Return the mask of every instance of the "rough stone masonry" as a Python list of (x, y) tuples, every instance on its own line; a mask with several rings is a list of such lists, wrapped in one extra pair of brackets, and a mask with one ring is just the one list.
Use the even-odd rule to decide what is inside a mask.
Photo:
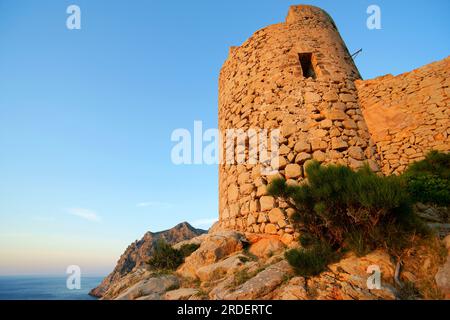
[[(279, 174), (292, 184), (300, 183), (305, 177), (305, 166), (313, 159), (325, 164), (333, 163), (346, 165), (356, 169), (367, 163), (375, 171), (381, 171), (386, 174), (399, 173), (411, 162), (422, 158), (427, 151), (434, 149), (449, 151), (449, 100), (450, 58), (399, 77), (388, 76), (373, 80), (363, 81), (345, 44), (341, 37), (333, 20), (325, 11), (313, 6), (300, 5), (290, 7), (285, 23), (275, 24), (259, 30), (240, 47), (232, 47), (228, 58), (224, 64), (219, 76), (219, 130), (224, 133), (228, 129), (281, 129), (278, 164)], [(266, 187), (275, 176), (265, 176), (261, 174), (261, 164), (224, 164), (219, 166), (219, 227), (225, 229), (233, 229), (251, 233), (277, 234), (286, 245), (297, 237), (287, 217), (292, 213), (286, 204), (266, 195)], [(237, 144), (235, 154), (243, 153), (248, 157), (248, 150)]]

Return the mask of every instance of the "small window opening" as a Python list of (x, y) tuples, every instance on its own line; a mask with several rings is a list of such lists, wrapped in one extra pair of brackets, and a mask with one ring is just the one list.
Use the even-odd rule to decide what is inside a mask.
[(309, 78), (316, 79), (316, 74), (314, 70), (314, 67), (312, 63), (312, 53), (299, 53), (299, 58), (304, 78)]

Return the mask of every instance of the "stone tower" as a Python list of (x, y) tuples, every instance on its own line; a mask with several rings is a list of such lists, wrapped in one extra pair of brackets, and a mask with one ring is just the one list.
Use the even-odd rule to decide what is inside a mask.
[[(229, 129), (281, 129), (279, 149), (279, 174), (292, 183), (297, 183), (304, 179), (304, 167), (307, 160), (315, 159), (323, 163), (341, 163), (354, 168), (361, 167), (366, 160), (373, 169), (378, 170), (378, 161), (376, 157), (376, 148), (372, 142), (358, 102), (354, 81), (360, 79), (360, 75), (331, 17), (318, 7), (299, 5), (290, 8), (285, 23), (272, 25), (258, 31), (240, 47), (233, 47), (220, 73), (219, 84), (219, 128), (222, 133)], [(288, 223), (286, 205), (266, 195), (266, 187), (273, 177), (261, 174), (261, 164), (221, 164), (219, 168), (219, 222), (221, 227), (255, 233), (278, 234), (284, 242), (289, 243), (295, 236), (293, 228)]]

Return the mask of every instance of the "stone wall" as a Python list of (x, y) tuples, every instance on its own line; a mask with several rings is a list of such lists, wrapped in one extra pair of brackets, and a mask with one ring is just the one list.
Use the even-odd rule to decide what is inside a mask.
[(430, 64), (410, 72), (396, 76), (389, 75), (366, 81), (356, 81), (359, 97), (359, 103), (373, 139), (376, 143), (381, 160), (382, 171), (386, 174), (401, 173), (409, 163), (422, 159), (429, 150), (450, 151), (450, 56), (441, 61)]
[[(279, 174), (293, 184), (301, 182), (304, 178), (304, 165), (313, 158), (324, 163), (340, 163), (358, 169), (366, 160), (374, 170), (378, 170), (378, 160), (375, 145), (372, 141), (358, 102), (358, 97), (354, 81), (361, 77), (334, 23), (328, 14), (320, 9), (310, 6), (295, 6), (290, 9), (285, 23), (275, 24), (258, 31), (240, 47), (233, 47), (221, 71), (219, 81), (219, 128), (223, 134), (228, 129), (281, 129), (282, 136), (280, 143)], [(278, 203), (276, 199), (266, 195), (266, 187), (273, 177), (261, 175), (261, 164), (246, 164), (221, 164), (219, 168), (219, 222), (221, 227), (256, 233), (278, 234), (285, 243), (291, 242), (296, 236), (287, 219), (288, 212), (286, 203)], [(248, 158), (248, 151), (244, 143), (235, 147), (236, 154), (243, 154)]]

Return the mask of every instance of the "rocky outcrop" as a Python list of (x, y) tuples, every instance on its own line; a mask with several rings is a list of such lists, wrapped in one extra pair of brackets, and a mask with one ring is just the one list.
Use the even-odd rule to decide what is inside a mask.
[(419, 217), (441, 238), (443, 238), (449, 234), (450, 234), (450, 207), (440, 207), (433, 205), (425, 205), (421, 203), (414, 204), (414, 210)]
[[(239, 286), (228, 285), (224, 286), (220, 284), (211, 290), (209, 297), (213, 299), (232, 300), (300, 300), (370, 300), (383, 299), (388, 300), (396, 299), (396, 290), (393, 285), (394, 272), (395, 268), (388, 255), (382, 252), (375, 252), (361, 258), (351, 255), (337, 263), (329, 266), (329, 270), (315, 277), (307, 278), (296, 276), (294, 272), (286, 260), (279, 256), (280, 261), (272, 264), (269, 262), (262, 270)], [(369, 276), (367, 272), (368, 266), (377, 265), (381, 272), (381, 288), (374, 290), (367, 289), (367, 281)]]
[[(305, 293), (299, 297), (302, 299), (329, 300), (391, 300), (396, 299), (396, 290), (394, 287), (394, 279), (395, 265), (387, 254), (381, 251), (377, 251), (362, 257), (357, 257), (353, 255), (343, 259), (337, 263), (330, 265), (327, 271), (315, 277), (308, 279), (304, 279), (302, 291)], [(371, 273), (368, 272), (370, 266), (376, 266), (380, 270), (380, 289), (368, 289), (367, 281)], [(284, 288), (280, 288), (281, 295), (276, 294), (276, 297), (283, 298)]]
[(164, 300), (187, 300), (192, 297), (195, 296), (199, 293), (199, 289), (187, 288), (179, 288), (181, 289), (172, 290), (165, 293)]
[(213, 264), (234, 253), (243, 249), (247, 239), (241, 234), (234, 231), (219, 231), (219, 232), (208, 235), (197, 250), (188, 257), (186, 259), (184, 264), (178, 269), (177, 273), (182, 276), (188, 278), (199, 278), (198, 272), (203, 267)]
[(226, 292), (223, 296), (223, 300), (244, 300), (265, 299), (289, 276), (293, 275), (293, 271), (287, 261), (283, 260), (273, 265), (271, 265), (247, 281), (238, 288), (230, 290), (232, 292)]
[(186, 222), (183, 222), (168, 230), (154, 233), (150, 232), (147, 232), (142, 239), (131, 244), (121, 256), (115, 268), (102, 282), (99, 286), (91, 290), (90, 294), (96, 297), (100, 297), (104, 296), (106, 292), (124, 277), (132, 273), (132, 271), (145, 267), (145, 264), (148, 260), (153, 250), (153, 248), (156, 242), (161, 239), (165, 240), (168, 244), (175, 244), (185, 240), (189, 240), (207, 232), (204, 230), (194, 228)]
[(268, 258), (274, 255), (284, 251), (286, 247), (282, 240), (279, 236), (269, 235), (258, 235), (248, 234), (249, 241), (253, 244), (249, 247), (249, 252), (254, 255), (261, 258)]
[(195, 275), (199, 278), (200, 281), (208, 281), (220, 278), (226, 275), (231, 275), (240, 269), (246, 259), (246, 256), (238, 253), (218, 262), (204, 266), (200, 267), (197, 271)]
[(162, 294), (168, 290), (179, 286), (179, 279), (172, 275), (164, 275), (166, 276), (155, 277), (141, 281), (132, 286), (114, 299), (119, 300), (133, 300), (137, 299), (146, 300), (160, 300)]
[[(103, 299), (136, 300), (196, 300), (201, 299), (224, 300), (386, 300), (418, 298), (405, 290), (410, 282), (414, 287), (430, 292), (422, 298), (431, 298), (450, 297), (449, 286), (449, 274), (450, 258), (443, 259), (440, 253), (444, 247), (439, 239), (413, 247), (403, 259), (401, 271), (396, 280), (397, 263), (385, 252), (380, 249), (362, 257), (349, 253), (339, 261), (328, 266), (327, 270), (316, 276), (307, 278), (296, 275), (294, 270), (284, 258), (285, 247), (278, 236), (247, 234), (230, 231), (215, 231), (206, 235), (202, 235), (183, 243), (197, 243), (201, 246), (190, 255), (176, 271), (170, 274), (160, 274), (144, 269), (135, 269), (112, 284), (103, 296)], [(380, 287), (369, 287), (368, 281), (374, 270), (379, 270)], [(450, 247), (450, 238), (442, 240), (448, 251)]]
[[(423, 299), (438, 299), (444, 297), (449, 298), (448, 292), (449, 284), (449, 257), (446, 263), (442, 264), (441, 250), (443, 246), (437, 238), (412, 248), (403, 260), (401, 271), (397, 274), (397, 262), (384, 251), (379, 250), (362, 257), (349, 253), (341, 260), (328, 266), (327, 270), (316, 276), (307, 278), (296, 275), (286, 260), (282, 252), (269, 258), (263, 255), (251, 262), (244, 264), (232, 275), (224, 274), (222, 279), (214, 282), (205, 284), (203, 289), (209, 292), (208, 299), (243, 299), (264, 300), (268, 299), (295, 300), (381, 300), (414, 299), (420, 298), (408, 289), (413, 287), (421, 292)], [(379, 286), (371, 287), (368, 283), (373, 283), (370, 277), (374, 275), (375, 270), (379, 275)], [(267, 238), (263, 236), (259, 241), (267, 242)], [(450, 239), (446, 238), (443, 243), (448, 245)]]

